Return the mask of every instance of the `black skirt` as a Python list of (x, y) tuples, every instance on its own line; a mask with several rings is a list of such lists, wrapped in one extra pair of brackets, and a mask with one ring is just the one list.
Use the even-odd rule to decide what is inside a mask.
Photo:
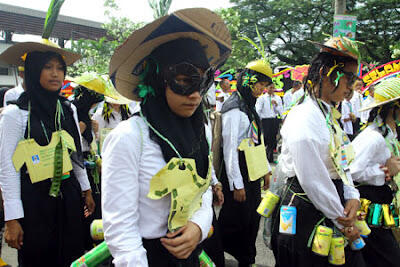
[(242, 265), (247, 265), (255, 263), (256, 251), (256, 240), (259, 227), (260, 216), (256, 211), (257, 208), (261, 200), (261, 189), (260, 180), (252, 182), (249, 181), (247, 168), (243, 151), (239, 153), (239, 163), (246, 193), (246, 201), (242, 202), (235, 201), (233, 197), (233, 191), (230, 192), (228, 180), (224, 164), (221, 177), (221, 181), (223, 185), (224, 202), (218, 219), (224, 251), (232, 255)]
[[(277, 267), (310, 267), (335, 266), (328, 263), (328, 257), (322, 257), (312, 252), (311, 248), (306, 247), (308, 240), (314, 228), (318, 221), (323, 218), (323, 214), (315, 208), (313, 204), (298, 197), (294, 197), (292, 204), (297, 209), (296, 230), (296, 235), (281, 234), (279, 231), (280, 205), (288, 205), (292, 197), (293, 193), (289, 191), (282, 199), (279, 206), (276, 207), (273, 214), (272, 235), (271, 240), (272, 248), (275, 258)], [(360, 251), (354, 251), (350, 249), (350, 245), (345, 247), (345, 265), (341, 266), (364, 267), (365, 263)], [(296, 177), (288, 179), (287, 183), (293, 192), (300, 193), (304, 193)], [(344, 203), (343, 190), (343, 184), (341, 180), (332, 180), (343, 203)], [(332, 227), (333, 223), (326, 218), (326, 225)]]
[[(391, 229), (377, 228), (371, 227), (371, 234), (366, 238), (364, 238), (366, 245), (362, 250), (364, 258), (368, 266), (375, 267), (395, 267), (400, 266), (400, 250), (399, 245), (395, 238)], [(389, 204), (392, 202), (393, 196), (391, 189), (386, 185), (380, 186), (365, 185), (357, 187), (360, 193), (360, 197), (368, 199), (373, 203), (384, 204)]]
[(32, 184), (25, 166), (21, 170), (21, 196), (24, 212), (24, 218), (19, 220), (24, 232), (22, 248), (18, 252), (19, 267), (54, 266), (67, 267), (75, 260), (84, 254), (83, 201), (80, 186), (72, 170), (71, 177), (62, 181), (60, 191), (60, 195), (56, 198), (49, 196), (49, 191), (51, 183), (50, 179), (38, 183)]

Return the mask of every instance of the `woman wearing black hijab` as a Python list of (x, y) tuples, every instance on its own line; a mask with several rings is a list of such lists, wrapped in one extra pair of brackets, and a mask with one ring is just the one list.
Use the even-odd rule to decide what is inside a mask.
[[(78, 129), (76, 108), (59, 94), (66, 72), (66, 62), (71, 63), (68, 57), (69, 53), (57, 48), (49, 48), (47, 52), (31, 51), (25, 52), (25, 77), (26, 91), (19, 98), (16, 105), (9, 105), (3, 113), (0, 122), (0, 182), (3, 190), (6, 226), (5, 239), (10, 246), (18, 249), (18, 256), (19, 266), (68, 266), (84, 252), (83, 236), (83, 214), (84, 202), (82, 198), (82, 193), (85, 197), (85, 202), (89, 210), (93, 211), (94, 205), (89, 182), (83, 164), (80, 134)], [(24, 155), (19, 154), (16, 159), (13, 155), (20, 145), (30, 141), (44, 149), (51, 143), (57, 131), (65, 131), (55, 149), (44, 158), (41, 154), (35, 155), (30, 153), (29, 148)], [(54, 173), (54, 178), (34, 182), (34, 176), (38, 175), (39, 162), (47, 160), (50, 162)], [(68, 154), (59, 153), (67, 148), (63, 142), (69, 134), (76, 151), (68, 150)], [(64, 163), (71, 161), (72, 170), (65, 172)], [(17, 171), (16, 160), (25, 162), (21, 169)], [(50, 167), (41, 165), (42, 170)], [(42, 45), (45, 49), (50, 46)]]
[[(213, 81), (213, 75), (220, 59), (230, 54), (230, 40), (220, 43), (222, 52), (218, 48), (215, 36), (184, 28), (189, 26), (180, 19), (190, 17), (192, 22), (209, 17), (211, 25), (219, 25), (218, 40), (222, 42), (224, 37), (229, 36), (226, 27), (217, 15), (205, 9), (186, 9), (162, 18), (133, 33), (125, 43), (116, 51), (111, 62), (111, 71), (116, 66), (121, 66), (111, 76), (119, 93), (134, 100), (136, 95), (141, 98), (141, 111), (129, 119), (120, 123), (107, 137), (103, 145), (102, 196), (103, 220), (106, 240), (116, 266), (199, 266), (200, 244), (207, 236), (212, 222), (212, 196), (210, 184), (213, 175), (210, 151), (211, 132), (206, 129), (206, 122), (201, 99)], [(141, 37), (145, 39), (135, 50), (131, 51), (132, 55), (144, 56), (143, 61), (139, 60), (135, 63), (143, 68), (141, 73), (124, 73), (129, 67), (121, 65), (119, 60), (128, 57), (131, 41), (139, 42)], [(121, 86), (119, 77), (132, 77), (135, 81), (131, 88)], [(160, 30), (166, 33), (158, 38), (154, 37)], [(127, 60), (123, 63), (135, 65), (132, 61)], [(144, 55), (142, 51), (147, 48), (148, 54)], [(209, 42), (208, 48), (201, 42)], [(152, 36), (155, 40), (147, 42)], [(210, 25), (203, 25), (204, 30)], [(141, 78), (135, 79), (135, 75)]]
[[(259, 227), (260, 216), (256, 211), (261, 199), (261, 189), (260, 178), (264, 178), (264, 189), (268, 189), (270, 173), (270, 168), (267, 160), (263, 141), (261, 121), (255, 109), (257, 97), (261, 95), (266, 87), (272, 83), (272, 70), (266, 60), (256, 60), (248, 64), (238, 77), (237, 89), (224, 104), (221, 110), (222, 116), (222, 146), (224, 162), (222, 170), (221, 179), (225, 201), (220, 212), (219, 222), (224, 250), (237, 259), (240, 267), (255, 265), (256, 249), (255, 243)], [(256, 168), (264, 170), (256, 176), (251, 178), (249, 162), (245, 151), (238, 151), (244, 141), (253, 143), (255, 147), (260, 146), (262, 154), (258, 156), (259, 160)]]

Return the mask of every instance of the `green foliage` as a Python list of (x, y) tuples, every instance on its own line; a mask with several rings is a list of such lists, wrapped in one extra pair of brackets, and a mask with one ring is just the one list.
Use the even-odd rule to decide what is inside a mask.
[(392, 60), (392, 56), (391, 45), (395, 50), (396, 44), (399, 49), (400, 32), (399, 30), (400, 18), (400, 0), (357, 0), (357, 5), (352, 11), (358, 18), (356, 39), (365, 43), (362, 47), (362, 51), (363, 59), (368, 62), (375, 61), (380, 63), (384, 63)]
[(90, 40), (86, 39), (72, 40), (71, 50), (82, 55), (82, 58), (72, 66), (68, 68), (68, 74), (71, 76), (78, 76), (84, 72), (91, 71), (101, 74), (108, 74), (110, 60), (116, 48), (126, 40), (133, 31), (143, 26), (145, 23), (135, 23), (127, 18), (117, 18), (112, 15), (112, 12), (119, 9), (114, 0), (105, 0), (104, 5), (107, 8), (105, 12), (106, 17), (110, 20), (102, 25), (108, 35), (97, 40)]
[(391, 52), (392, 50), (392, 56), (390, 56), (394, 59), (396, 59), (400, 58), (400, 43), (396, 43), (398, 44), (392, 45), (390, 46)]
[(154, 19), (157, 19), (168, 14), (168, 11), (171, 5), (172, 1), (173, 0), (148, 0), (149, 5), (152, 9), (153, 11), (153, 15)]
[[(278, 65), (297, 65), (308, 64), (313, 56), (318, 50), (306, 40), (322, 41), (326, 38), (323, 33), (332, 34), (334, 8), (332, 0), (246, 0), (230, 0), (235, 6), (217, 11), (227, 24), (232, 36), (233, 54), (225, 66), (237, 68), (243, 67), (246, 63), (259, 57), (259, 53), (246, 42), (239, 38), (245, 35), (252, 40), (257, 40), (256, 25), (262, 36), (267, 55), (273, 56), (272, 62)], [(358, 19), (356, 39), (365, 43), (365, 45), (360, 45), (364, 61), (388, 62), (393, 54), (398, 55), (396, 43), (400, 40), (400, 32), (398, 28), (400, 21), (400, 1), (396, 0), (347, 0), (347, 14), (357, 15)]]
[(252, 49), (246, 41), (239, 39), (246, 33), (241, 30), (243, 24), (248, 22), (247, 18), (243, 18), (239, 15), (239, 11), (235, 8), (229, 8), (221, 9), (216, 11), (224, 20), (231, 34), (232, 42), (232, 53), (230, 57), (227, 61), (224, 66), (227, 68), (231, 68), (236, 69), (244, 68), (247, 63), (254, 59), (258, 57), (256, 49)]

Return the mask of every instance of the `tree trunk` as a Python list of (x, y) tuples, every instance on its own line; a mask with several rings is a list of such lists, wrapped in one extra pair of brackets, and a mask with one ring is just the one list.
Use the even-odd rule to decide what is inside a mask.
[(346, 0), (335, 0), (335, 15), (342, 15), (346, 13)]

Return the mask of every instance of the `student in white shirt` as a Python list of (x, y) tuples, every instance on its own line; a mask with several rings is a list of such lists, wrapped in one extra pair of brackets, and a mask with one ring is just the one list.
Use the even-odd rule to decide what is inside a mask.
[(354, 94), (351, 100), (353, 107), (354, 112), (356, 119), (353, 123), (353, 130), (355, 137), (359, 132), (360, 130), (361, 114), (359, 111), (362, 107), (363, 97), (362, 89), (363, 85), (363, 81), (361, 80), (357, 80), (353, 86)]
[(283, 112), (282, 99), (277, 95), (275, 95), (275, 87), (273, 83), (267, 86), (267, 93), (258, 98), (256, 104), (256, 110), (262, 121), (263, 128), (264, 134), (264, 138), (267, 151), (267, 157), (269, 162), (274, 162), (273, 153), (277, 146), (277, 136), (281, 119), (280, 119)]
[[(4, 51), (0, 57), (15, 59), (7, 63), (13, 64), (20, 61), (24, 54), (26, 90), (19, 98), (17, 104), (7, 106), (2, 114), (0, 121), (0, 182), (4, 200), (6, 228), (5, 233), (5, 239), (9, 246), (18, 249), (18, 260), (20, 266), (68, 266), (84, 253), (83, 222), (84, 214), (83, 195), (90, 214), (94, 209), (94, 204), (89, 183), (83, 163), (81, 139), (79, 132), (76, 108), (66, 99), (59, 94), (66, 72), (66, 65), (71, 64), (78, 59), (79, 55), (46, 44), (36, 43), (34, 46), (30, 42), (17, 44)], [(45, 154), (33, 154), (26, 142), (20, 141), (30, 140), (31, 144), (40, 145), (44, 150), (50, 145), (55, 132), (61, 133), (63, 138), (71, 137), (76, 151), (69, 150), (64, 156), (60, 140), (61, 149), (49, 150), (56, 152)], [(26, 150), (19, 155), (26, 157), (21, 169), (15, 170), (13, 155), (16, 150), (25, 145)], [(60, 170), (54, 168), (60, 168), (57, 162), (60, 157), (63, 162), (69, 162), (73, 167), (66, 172), (64, 168)], [(50, 161), (49, 167), (35, 164)], [(46, 174), (53, 171), (54, 177), (49, 178)], [(40, 169), (42, 174), (45, 169), (46, 176), (37, 175)], [(45, 179), (38, 181), (33, 178)]]
[(342, 102), (341, 105), (341, 116), (340, 120), (343, 126), (343, 129), (347, 135), (350, 139), (351, 140), (353, 140), (353, 121), (355, 121), (355, 116), (353, 112), (353, 106), (350, 100), (351, 100), (353, 93), (354, 92), (352, 92), (348, 94)]
[[(255, 264), (256, 250), (255, 244), (259, 226), (260, 215), (256, 211), (261, 199), (261, 189), (260, 180), (264, 178), (264, 187), (267, 188), (269, 184), (270, 170), (262, 140), (262, 124), (255, 108), (257, 98), (269, 84), (272, 84), (272, 70), (266, 60), (258, 60), (249, 63), (239, 76), (237, 89), (224, 104), (222, 111), (222, 148), (224, 162), (221, 177), (225, 201), (220, 212), (219, 223), (221, 230), (224, 250), (236, 258), (240, 267)], [(246, 160), (245, 153), (237, 148), (242, 144), (247, 144), (252, 141), (256, 146), (261, 146), (264, 159), (260, 158), (259, 164), (255, 168), (265, 168), (265, 172), (263, 177), (258, 177), (254, 180), (250, 180), (249, 172), (250, 164)]]
[[(102, 153), (102, 202), (105, 239), (114, 259), (113, 263), (117, 266), (199, 266), (200, 243), (207, 237), (212, 221), (212, 196), (210, 182), (213, 175), (210, 153), (211, 134), (206, 130), (205, 121), (201, 99), (213, 82), (215, 69), (225, 61), (231, 50), (230, 37), (228, 30), (221, 19), (214, 13), (206, 9), (183, 9), (159, 19), (134, 32), (123, 45), (116, 50), (111, 60), (110, 67), (111, 77), (118, 92), (132, 100), (142, 99), (140, 113), (121, 123), (106, 137)], [(215, 24), (219, 25), (218, 35), (214, 35), (210, 29), (203, 33), (195, 32), (183, 32), (182, 27), (194, 28), (189, 23), (204, 23), (195, 29), (208, 28)], [(168, 30), (168, 34), (152, 35), (159, 28)], [(189, 17), (193, 19), (189, 22), (182, 20)], [(179, 184), (172, 185), (177, 179)], [(150, 36), (156, 39), (149, 41)], [(129, 56), (132, 60), (124, 60)], [(201, 44), (207, 42), (207, 47)], [(143, 70), (137, 72), (131, 69)]]
[(366, 124), (368, 120), (371, 109), (364, 109), (374, 102), (374, 95), (375, 85), (370, 85), (370, 87), (368, 89), (369, 94), (367, 98), (363, 100), (361, 108), (365, 110), (364, 111), (360, 111), (360, 119), (362, 124)]
[(5, 96), (4, 94), (3, 106), (5, 107), (11, 102), (15, 102), (24, 91), (25, 86), (24, 77), (24, 68), (23, 66), (19, 66), (18, 69), (18, 75), (21, 80), (19, 80), (17, 86), (13, 88), (6, 92)]
[(221, 80), (219, 84), (221, 88), (222, 92), (216, 98), (216, 111), (220, 112), (223, 105), (229, 97), (230, 95), (231, 85), (229, 81), (230, 80), (224, 79), (222, 80)]
[[(377, 85), (375, 93), (376, 100), (362, 110), (371, 110), (368, 122), (369, 126), (365, 129), (356, 137), (352, 143), (355, 151), (355, 159), (350, 166), (350, 170), (354, 181), (359, 183), (358, 189), (360, 193), (360, 197), (371, 201), (370, 207), (373, 205), (390, 205), (393, 201), (395, 211), (399, 208), (400, 193), (397, 188), (400, 184), (398, 180), (394, 178), (400, 171), (400, 163), (399, 152), (400, 148), (396, 131), (396, 123), (400, 118), (400, 78), (390, 78)], [(365, 260), (368, 266), (379, 266), (394, 267), (399, 265), (400, 259), (400, 249), (397, 241), (393, 234), (392, 229), (395, 225), (388, 226), (383, 218), (381, 225), (376, 225), (370, 226), (372, 232), (364, 240), (366, 244), (362, 251)], [(371, 215), (370, 209), (365, 216), (368, 223), (373, 223), (368, 219)]]
[(108, 128), (109, 129), (114, 129), (120, 122), (128, 119), (131, 117), (132, 113), (129, 106), (129, 103), (124, 102), (126, 101), (115, 100), (109, 97), (106, 97), (103, 105), (97, 109), (95, 113), (93, 114), (92, 119), (98, 123), (98, 126), (95, 132), (97, 138), (100, 138), (101, 133), (102, 129)]
[[(359, 237), (359, 231), (353, 226), (356, 219), (356, 213), (360, 205), (358, 192), (355, 188), (346, 167), (331, 156), (340, 152), (343, 145), (348, 145), (349, 141), (346, 137), (335, 118), (334, 104), (344, 99), (345, 95), (352, 91), (352, 86), (356, 78), (357, 64), (359, 54), (355, 43), (349, 40), (335, 37), (323, 44), (315, 43), (321, 50), (314, 58), (311, 63), (305, 85), (305, 89), (308, 95), (303, 102), (294, 107), (286, 118), (281, 130), (282, 142), (282, 152), (279, 158), (280, 168), (287, 178), (286, 183), (287, 187), (283, 191), (280, 204), (276, 207), (273, 215), (272, 234), (271, 242), (276, 261), (276, 266), (329, 266), (328, 257), (323, 257), (313, 253), (307, 243), (318, 221), (323, 220), (323, 224), (330, 227), (335, 227), (345, 235), (351, 242)], [(296, 234), (280, 233), (280, 205), (289, 205), (297, 209)], [(345, 266), (365, 266), (360, 251), (352, 251), (348, 245), (345, 249)], [(331, 147), (335, 150), (330, 151), (330, 143), (335, 134), (340, 142)], [(345, 48), (342, 42), (346, 42), (346, 47), (351, 47), (351, 52)], [(295, 193), (304, 195), (294, 195)]]
[(299, 81), (293, 81), (293, 84), (291, 89), (285, 92), (284, 96), (283, 97), (283, 108), (284, 112), (288, 112), (291, 107), (296, 103), (299, 98), (295, 97), (298, 94), (296, 94), (301, 88), (302, 90), (302, 83)]

